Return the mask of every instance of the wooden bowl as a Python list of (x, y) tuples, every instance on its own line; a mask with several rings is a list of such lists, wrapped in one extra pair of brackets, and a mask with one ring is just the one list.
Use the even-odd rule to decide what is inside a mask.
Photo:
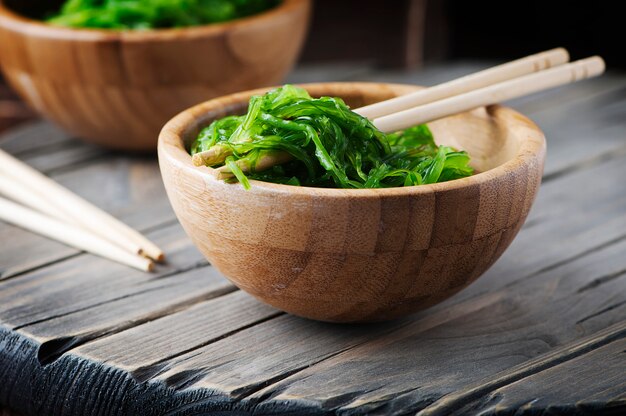
[[(476, 279), (493, 264), (513, 240), (526, 218), (540, 185), (545, 155), (545, 136), (532, 121), (511, 109), (500, 106), (479, 109), (430, 123), (437, 142), (468, 150), (479, 173), (469, 178), (436, 184), (402, 188), (355, 190), (298, 187), (251, 181), (252, 189), (246, 192), (240, 184), (227, 184), (217, 179), (214, 169), (193, 166), (185, 147), (212, 119), (245, 111), (250, 95), (264, 92), (257, 89), (212, 100), (185, 111), (168, 123), (161, 132), (158, 148), (160, 165), (168, 196), (183, 227), (208, 260), (236, 285), (259, 299), (287, 312), (312, 319), (337, 322), (376, 321), (399, 317), (433, 305), (453, 295)], [(363, 83), (327, 83), (304, 85), (313, 96), (341, 96), (354, 108), (415, 90), (415, 86)]]
[(47, 0), (0, 0), (0, 64), (7, 80), (25, 100), (42, 114), (77, 136), (110, 148), (133, 150), (154, 150), (159, 132), (165, 122), (184, 109), (213, 97), (239, 91), (278, 83), (292, 67), (298, 55), (306, 35), (310, 10), (310, 0), (284, 0), (281, 5), (264, 13), (226, 23), (180, 29), (145, 31), (115, 31), (56, 27), (24, 16), (44, 15), (60, 3)]

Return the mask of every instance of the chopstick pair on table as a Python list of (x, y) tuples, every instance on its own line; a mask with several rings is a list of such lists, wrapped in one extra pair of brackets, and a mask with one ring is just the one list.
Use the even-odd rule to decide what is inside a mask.
[[(356, 109), (355, 112), (371, 120), (376, 127), (386, 133), (391, 133), (462, 112), (485, 106), (600, 75), (605, 71), (603, 58), (596, 56), (569, 63), (569, 53), (563, 48), (556, 48), (513, 61), (412, 93)], [(293, 159), (289, 153), (278, 153), (265, 157), (255, 166), (255, 170), (260, 171)], [(220, 149), (210, 149), (193, 155), (193, 163), (197, 166), (218, 164), (212, 162), (219, 157)], [(232, 178), (232, 173), (227, 166), (221, 166), (217, 171), (220, 178)], [(242, 171), (249, 172), (251, 168), (248, 164), (239, 164)]]
[(141, 234), (116, 219), (29, 166), (0, 150), (0, 193), (11, 200), (0, 197), (0, 219), (26, 229), (74, 247), (144, 271), (153, 271), (154, 261), (164, 261), (164, 252)]

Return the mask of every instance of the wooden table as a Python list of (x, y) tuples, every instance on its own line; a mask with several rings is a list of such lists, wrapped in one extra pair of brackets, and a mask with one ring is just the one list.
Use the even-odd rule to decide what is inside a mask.
[[(548, 139), (548, 157), (543, 186), (527, 223), (507, 252), (480, 280), (445, 303), (403, 320), (375, 325), (333, 325), (298, 319), (261, 304), (228, 283), (196, 250), (178, 224), (165, 196), (155, 159), (108, 152), (72, 139), (45, 122), (36, 122), (3, 135), (0, 146), (147, 234), (167, 251), (169, 262), (152, 274), (140, 273), (0, 222), (0, 404), (27, 415), (196, 415), (219, 411), (223, 414), (425, 414), (626, 414), (626, 76), (608, 72), (607, 76), (512, 103), (544, 128)], [(292, 76), (295, 81), (363, 79), (430, 84), (476, 69), (479, 65), (461, 64), (430, 69), (417, 74), (375, 72), (365, 67), (306, 67)]]

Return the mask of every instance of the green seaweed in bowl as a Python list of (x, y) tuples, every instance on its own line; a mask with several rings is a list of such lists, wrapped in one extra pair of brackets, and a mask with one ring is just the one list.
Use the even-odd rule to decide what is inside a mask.
[(382, 133), (367, 119), (352, 111), (340, 98), (330, 97), (312, 98), (305, 89), (286, 84), (261, 96), (251, 96), (247, 114), (240, 116), (229, 116), (214, 121), (200, 132), (190, 149), (195, 164), (219, 168), (220, 176), (229, 181), (239, 181), (246, 189), (250, 188), (249, 179), (293, 185), (344, 188), (380, 188), (410, 186), (442, 182), (469, 176), (474, 173), (467, 153), (450, 147), (437, 145), (427, 125), (421, 125), (391, 134)]
[(55, 25), (78, 28), (92, 28), (126, 30), (147, 30), (152, 29), (188, 27), (228, 21), (260, 13), (274, 7), (279, 4), (281, 0), (66, 0), (58, 12), (47, 19), (47, 22)]

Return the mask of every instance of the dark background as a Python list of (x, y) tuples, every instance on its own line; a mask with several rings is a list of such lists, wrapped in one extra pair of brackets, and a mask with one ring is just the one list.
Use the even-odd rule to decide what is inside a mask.
[(623, 14), (619, 10), (619, 2), (605, 0), (585, 1), (549, 1), (532, 0), (521, 2), (510, 2), (489, 0), (474, 2), (455, 0), (447, 0), (448, 5), (446, 16), (449, 22), (450, 34), (448, 45), (449, 57), (474, 57), (513, 58), (555, 46), (565, 46), (575, 59), (598, 54), (605, 58), (609, 67), (625, 66), (624, 45), (626, 38), (626, 27)]
[(626, 59), (623, 52), (626, 38), (626, 23), (617, 1), (601, 0), (592, 1), (528, 0), (521, 2), (498, 0), (316, 0), (311, 34), (303, 55), (304, 62), (339, 60), (364, 60), (385, 67), (416, 67), (422, 64), (451, 59), (481, 59), (502, 60), (515, 58), (559, 46), (569, 48), (573, 59), (599, 54), (605, 58), (609, 67), (626, 67)]

